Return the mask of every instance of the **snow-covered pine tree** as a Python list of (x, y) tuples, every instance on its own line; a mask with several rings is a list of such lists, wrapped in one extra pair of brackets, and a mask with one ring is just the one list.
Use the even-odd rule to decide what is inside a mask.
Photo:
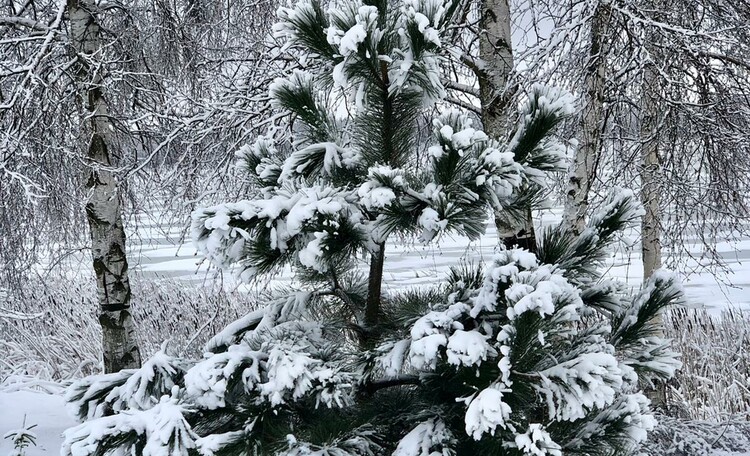
[(654, 423), (638, 384), (656, 376), (669, 377), (679, 364), (666, 342), (654, 336), (653, 317), (663, 307), (680, 300), (681, 293), (673, 278), (659, 272), (634, 296), (622, 285), (602, 280), (598, 272), (609, 241), (640, 213), (631, 193), (615, 194), (578, 237), (558, 228), (543, 234), (536, 255), (521, 249), (502, 250), (486, 269), (458, 268), (435, 288), (385, 294), (382, 289), (386, 240), (392, 236), (413, 236), (426, 243), (448, 232), (480, 237), (490, 208), (502, 210), (526, 182), (538, 181), (562, 159), (550, 131), (572, 109), (567, 94), (537, 86), (530, 94), (513, 141), (504, 145), (475, 128), (467, 115), (449, 109), (434, 121), (433, 143), (424, 162), (416, 154), (416, 119), (444, 96), (439, 65), (449, 49), (442, 39), (457, 4), (449, 0), (333, 1), (325, 10), (319, 2), (304, 0), (292, 8), (281, 8), (276, 33), (287, 41), (283, 50), (299, 60), (303, 68), (274, 83), (269, 92), (277, 108), (292, 114), (294, 143), (285, 157), (272, 134), (239, 151), (239, 165), (259, 187), (248, 200), (214, 206), (194, 213), (194, 241), (215, 264), (237, 268), (240, 276), (252, 281), (291, 265), (298, 288), (276, 293), (258, 310), (231, 324), (208, 343), (203, 360), (185, 360), (160, 352), (138, 369), (86, 378), (70, 386), (66, 399), (83, 424), (66, 431), (62, 455), (134, 454), (155, 455), (385, 455), (408, 456), (461, 455), (628, 454)]

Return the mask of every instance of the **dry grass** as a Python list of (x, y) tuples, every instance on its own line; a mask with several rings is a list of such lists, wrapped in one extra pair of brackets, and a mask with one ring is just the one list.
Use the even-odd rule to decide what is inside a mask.
[(712, 315), (704, 310), (686, 309), (674, 309), (665, 315), (666, 336), (673, 339), (673, 348), (682, 354), (683, 367), (671, 384), (671, 403), (677, 407), (677, 414), (686, 418), (719, 422), (738, 418), (750, 421), (750, 314), (733, 309), (727, 309), (719, 315)]
[(648, 439), (641, 448), (641, 456), (716, 456), (720, 454), (730, 455), (718, 452), (745, 452), (750, 446), (750, 422), (739, 419), (726, 421), (721, 423), (709, 421), (682, 419), (657, 414), (658, 426), (649, 435)]
[[(58, 278), (29, 284), (29, 291), (25, 297), (0, 296), (0, 389), (19, 378), (33, 378), (39, 381), (63, 381), (100, 371), (100, 355), (101, 345), (93, 281), (83, 278), (74, 280)], [(675, 309), (665, 315), (666, 336), (673, 339), (674, 350), (682, 353), (683, 368), (669, 386), (672, 414), (683, 419), (708, 421), (719, 423), (750, 420), (750, 314), (729, 309), (717, 317), (701, 310)], [(133, 308), (143, 353), (146, 357), (157, 350), (165, 339), (169, 340), (168, 349), (171, 353), (198, 356), (203, 345), (211, 336), (252, 307), (246, 295), (199, 287), (176, 280), (155, 280), (137, 276), (131, 280), (134, 287)], [(40, 314), (33, 319), (3, 318), (3, 309), (26, 314)]]
[[(29, 282), (28, 292), (24, 296), (0, 295), (0, 389), (20, 380), (33, 378), (36, 382), (68, 380), (101, 371), (101, 337), (97, 316), (96, 296), (93, 281), (87, 278), (71, 279), (57, 278)], [(144, 356), (149, 356), (161, 347), (164, 340), (168, 340), (167, 348), (170, 353), (197, 356), (206, 340), (227, 324), (242, 315), (250, 308), (245, 295), (198, 287), (175, 280), (154, 280), (136, 276), (131, 279), (133, 290), (132, 308), (138, 329), (139, 341)]]

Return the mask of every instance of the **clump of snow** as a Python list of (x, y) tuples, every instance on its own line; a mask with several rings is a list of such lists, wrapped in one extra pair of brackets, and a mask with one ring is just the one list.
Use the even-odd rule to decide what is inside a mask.
[(419, 424), (402, 438), (399, 442), (396, 449), (391, 456), (450, 456), (454, 454), (449, 445), (453, 438), (450, 432), (446, 427), (443, 421), (436, 419), (430, 419)]
[(487, 341), (488, 337), (476, 331), (470, 331), (456, 330), (448, 339), (446, 355), (449, 363), (458, 366), (469, 366), (478, 365), (483, 361), (487, 360), (487, 356), (495, 356), (496, 352)]
[(515, 443), (518, 449), (525, 454), (536, 456), (542, 456), (546, 455), (555, 456), (562, 456), (561, 447), (553, 441), (548, 433), (540, 423), (532, 423), (524, 434), (517, 434), (515, 438)]
[(306, 172), (310, 172), (307, 168), (312, 165), (313, 157), (322, 155), (322, 161), (323, 165), (322, 170), (325, 176), (332, 176), (337, 169), (344, 168), (351, 168), (356, 167), (359, 163), (359, 156), (357, 151), (351, 148), (342, 147), (332, 141), (315, 143), (293, 152), (285, 161), (281, 170), (279, 178), (279, 184), (280, 184)]
[(289, 325), (280, 325), (273, 329), (257, 335), (267, 340), (262, 342), (258, 350), (254, 350), (246, 343), (230, 346), (225, 353), (209, 354), (207, 358), (191, 368), (185, 376), (186, 393), (198, 404), (205, 408), (214, 409), (225, 407), (230, 385), (241, 388), (246, 394), (252, 396), (258, 404), (267, 403), (273, 407), (297, 400), (313, 393), (317, 402), (328, 407), (341, 407), (349, 402), (353, 381), (350, 374), (343, 372), (337, 367), (321, 360), (315, 354), (309, 336), (317, 332), (313, 324), (310, 328), (292, 321)]
[(360, 203), (369, 210), (373, 210), (382, 209), (389, 205), (397, 199), (397, 192), (403, 192), (407, 187), (402, 170), (393, 168), (386, 166), (375, 166), (368, 169), (368, 179), (359, 188), (357, 192), (360, 199)]
[(391, 82), (390, 91), (395, 92), (406, 90), (413, 90), (418, 91), (425, 95), (423, 99), (426, 105), (430, 105), (437, 100), (444, 98), (445, 90), (440, 79), (442, 58), (437, 51), (444, 45), (441, 41), (439, 32), (445, 11), (443, 1), (405, 1), (402, 5), (397, 27), (400, 40), (398, 48), (394, 50), (395, 54), (389, 75)]
[(438, 160), (443, 157), (444, 153), (445, 153), (444, 149), (440, 146), (430, 146), (427, 151), (430, 156), (435, 159)]
[(176, 376), (182, 369), (180, 361), (166, 354), (164, 348), (153, 355), (120, 387), (115, 388), (108, 398), (109, 401), (115, 394), (119, 397), (112, 403), (115, 411), (127, 409), (144, 410), (151, 408), (158, 404), (161, 396), (170, 392), (175, 385), (174, 381)]
[(384, 373), (387, 377), (395, 377), (401, 370), (403, 366), (410, 348), (411, 342), (410, 338), (390, 343), (382, 347), (383, 354), (378, 358), (378, 362), (383, 369)]
[(145, 438), (144, 456), (154, 456), (167, 454), (171, 456), (188, 456), (195, 447), (197, 437), (184, 417), (186, 410), (176, 397), (164, 396), (156, 406), (148, 410), (121, 413), (86, 422), (65, 431), (63, 444), (59, 454), (63, 456), (87, 456), (99, 454), (101, 440), (119, 437), (123, 438), (123, 454), (136, 449), (128, 447), (128, 442), (135, 443), (134, 435)]
[(373, 186), (373, 182), (367, 182), (361, 186), (358, 193), (364, 206), (369, 209), (381, 209), (391, 204), (397, 197), (393, 190), (389, 188), (380, 186)]
[(548, 86), (541, 84), (533, 84), (532, 91), (538, 94), (538, 99), (539, 108), (551, 112), (559, 112), (563, 115), (572, 115), (576, 110), (576, 100), (574, 95), (562, 88), (553, 86)]
[(246, 392), (250, 392), (256, 384), (261, 381), (261, 362), (267, 360), (267, 354), (252, 350), (246, 344), (232, 345), (226, 352), (212, 355), (208, 358), (198, 363), (188, 370), (184, 380), (187, 394), (194, 398), (196, 404), (208, 409), (212, 410), (227, 406), (225, 399), (228, 393), (227, 389), (232, 379), (242, 378), (241, 384)]
[(72, 383), (66, 391), (65, 396), (66, 406), (72, 416), (76, 416), (79, 420), (84, 420), (102, 416), (106, 414), (107, 410), (111, 405), (105, 399), (113, 389), (125, 383), (130, 376), (135, 372), (135, 369), (129, 369), (114, 373), (89, 376)]
[[(329, 26), (326, 30), (327, 41), (338, 50), (339, 55), (345, 58), (333, 68), (333, 75), (334, 84), (338, 87), (346, 88), (348, 86), (347, 67), (349, 60), (355, 57), (363, 45), (369, 39), (376, 43), (380, 33), (377, 27), (379, 15), (378, 9), (374, 6), (368, 5), (359, 5), (353, 18), (348, 17), (349, 11), (332, 8), (329, 13), (331, 17), (330, 24), (352, 23), (348, 30), (343, 30), (333, 25)], [(366, 53), (371, 52), (367, 49)]]
[(496, 386), (490, 386), (477, 394), (470, 402), (465, 415), (465, 427), (467, 434), (472, 436), (476, 440), (480, 440), (485, 433), (494, 434), (497, 427), (506, 428), (512, 411), (509, 405), (503, 401), (503, 392)]
[(445, 3), (441, 0), (432, 1), (412, 0), (408, 0), (403, 2), (402, 13), (406, 23), (410, 22), (416, 25), (417, 30), (423, 35), (425, 41), (430, 43), (437, 47), (442, 45), (439, 32), (439, 27), (445, 13)]
[(428, 207), (423, 209), (418, 219), (419, 226), (423, 228), (420, 238), (423, 243), (426, 243), (433, 239), (438, 233), (446, 228), (448, 224), (448, 220), (441, 219), (439, 214), (435, 209)]
[[(262, 222), (271, 229), (269, 241), (271, 247), (282, 252), (287, 251), (292, 240), (307, 229), (309, 220), (324, 218), (329, 226), (334, 227), (343, 219), (348, 219), (351, 214), (359, 211), (350, 201), (351, 193), (326, 186), (312, 186), (292, 193), (281, 189), (269, 198), (225, 204), (197, 210), (193, 214), (193, 222), (192, 227), (194, 243), (214, 264), (223, 268), (229, 268), (239, 263), (243, 254), (243, 249), (247, 241), (257, 242), (242, 227)], [(321, 269), (325, 266), (316, 264)], [(307, 260), (313, 258), (308, 255)], [(312, 231), (309, 236), (314, 236)]]
[(476, 130), (472, 128), (467, 128), (452, 134), (450, 139), (452, 147), (457, 150), (466, 149), (476, 144), (485, 142), (489, 139), (484, 132)]
[(324, 261), (324, 251), (326, 247), (323, 244), (328, 237), (328, 233), (324, 231), (322, 232), (313, 232), (313, 239), (304, 246), (298, 253), (299, 260), (302, 265), (310, 268), (322, 273), (326, 272), (329, 268), (328, 264)]
[(411, 342), (409, 354), (409, 360), (411, 365), (418, 369), (421, 369), (426, 367), (433, 368), (437, 365), (438, 358), (440, 353), (440, 349), (447, 344), (447, 337), (441, 333), (436, 333), (423, 336), (418, 339)]
[(495, 200), (492, 205), (501, 211), (503, 206), (501, 201), (511, 196), (515, 190), (521, 186), (523, 182), (523, 167), (515, 161), (512, 152), (503, 152), (491, 145), (482, 152), (479, 158), (478, 168), (476, 174), (476, 185), (481, 186), (485, 186), (492, 190)]
[[(439, 129), (440, 136), (443, 141), (450, 142), (452, 138), (454, 131), (451, 125), (446, 124), (446, 125), (441, 126)], [(435, 122), (438, 122), (437, 118)]]
[[(347, 57), (354, 53), (356, 53), (359, 47), (365, 40), (369, 31), (371, 31), (377, 23), (378, 17), (378, 9), (374, 6), (363, 5), (359, 7), (355, 16), (356, 23), (348, 30), (340, 30), (333, 26), (327, 28), (327, 39), (329, 43), (337, 47), (341, 56)], [(332, 15), (342, 14), (336, 11), (332, 11)]]
[[(553, 267), (545, 265), (536, 268), (532, 271), (522, 271), (518, 273), (514, 283), (505, 292), (508, 303), (507, 316), (511, 320), (526, 312), (537, 312), (541, 317), (554, 314), (557, 310), (557, 303), (568, 302), (568, 306), (578, 308), (582, 306), (582, 302), (579, 296), (579, 292), (561, 275), (553, 271)], [(571, 307), (567, 307), (567, 311), (572, 311)], [(534, 284), (530, 289), (529, 282)]]
[(437, 362), (440, 349), (448, 344), (448, 334), (453, 330), (463, 329), (461, 323), (457, 321), (469, 308), (464, 304), (458, 303), (452, 305), (443, 311), (431, 311), (416, 321), (411, 329), (411, 336), (412, 340), (409, 353), (409, 363), (418, 369), (428, 366), (434, 368)]
[(539, 372), (542, 380), (541, 385), (535, 387), (546, 399), (549, 411), (549, 418), (561, 421), (573, 421), (585, 417), (588, 412), (597, 408), (602, 409), (614, 402), (623, 385), (622, 372), (614, 356), (607, 353), (584, 353), (575, 358)]
[[(472, 317), (476, 317), (480, 312), (487, 311), (495, 311), (498, 300), (498, 284), (510, 284), (512, 278), (517, 277), (522, 270), (529, 270), (537, 267), (537, 260), (534, 254), (518, 248), (499, 252), (494, 259), (492, 266), (485, 271), (485, 276), (482, 287), (476, 297), (472, 298), (473, 304), (471, 312)], [(511, 292), (511, 297), (520, 298)], [(524, 287), (529, 292), (532, 288)], [(520, 286), (514, 289), (519, 290)]]
[(246, 431), (231, 431), (225, 433), (217, 434), (213, 434), (196, 439), (196, 446), (202, 456), (214, 456), (227, 446), (238, 443), (247, 438)]
[(279, 153), (275, 146), (273, 139), (272, 134), (266, 136), (260, 135), (256, 138), (255, 143), (243, 145), (235, 154), (236, 160), (235, 167), (243, 171), (248, 171), (254, 174), (260, 179), (264, 181), (269, 181), (279, 175), (281, 171), (279, 164), (274, 161), (274, 157), (278, 157)]

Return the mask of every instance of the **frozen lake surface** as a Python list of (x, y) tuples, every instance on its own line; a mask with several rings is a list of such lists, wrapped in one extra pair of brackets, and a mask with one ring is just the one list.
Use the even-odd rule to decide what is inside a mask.
[[(389, 241), (387, 252), (384, 290), (394, 290), (425, 285), (432, 285), (443, 278), (449, 269), (461, 260), (477, 263), (492, 260), (497, 238), (494, 226), (489, 224), (485, 235), (473, 243), (466, 238), (457, 236), (444, 236), (437, 241), (425, 246), (412, 242)], [(715, 250), (723, 259), (729, 272), (715, 274), (700, 268), (701, 247), (697, 237), (688, 238), (687, 249), (695, 258), (681, 257), (680, 269), (683, 273), (683, 281), (689, 305), (693, 307), (703, 307), (717, 312), (726, 307), (750, 309), (750, 239), (742, 239), (736, 242), (719, 242)], [(177, 278), (198, 284), (212, 281), (217, 271), (209, 271), (206, 264), (199, 264), (201, 258), (191, 243), (178, 244), (175, 240), (180, 238), (180, 229), (164, 230), (156, 224), (141, 224), (140, 231), (148, 233), (148, 238), (133, 246), (131, 253), (132, 267), (148, 275)], [(624, 280), (633, 286), (638, 286), (643, 280), (641, 258), (637, 241), (638, 233), (631, 229), (613, 250), (607, 265), (607, 276)], [(555, 209), (536, 214), (540, 228), (558, 223), (560, 219), (561, 209)], [(293, 278), (290, 270), (262, 282), (264, 286), (289, 282)], [(230, 274), (224, 273), (223, 278), (227, 286), (249, 287), (236, 283)]]

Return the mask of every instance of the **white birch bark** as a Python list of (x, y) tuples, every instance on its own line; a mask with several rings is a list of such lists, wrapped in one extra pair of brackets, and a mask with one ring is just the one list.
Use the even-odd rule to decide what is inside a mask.
[[(661, 212), (660, 208), (661, 200), (661, 166), (659, 156), (659, 127), (660, 121), (658, 100), (659, 94), (659, 76), (651, 61), (644, 69), (642, 84), (640, 122), (641, 158), (640, 174), (641, 186), (641, 202), (645, 210), (644, 214), (641, 220), (641, 239), (644, 283), (655, 271), (661, 267)], [(664, 408), (667, 402), (666, 395), (666, 385), (662, 382), (656, 382), (654, 389), (647, 389), (647, 395), (655, 408)], [(664, 337), (663, 329), (664, 325), (661, 312), (654, 317), (654, 322), (658, 327), (657, 336)]]
[(584, 86), (580, 124), (579, 142), (573, 161), (570, 166), (563, 217), (564, 227), (579, 235), (585, 226), (589, 192), (595, 175), (597, 158), (601, 152), (602, 135), (604, 114), (604, 93), (606, 77), (606, 58), (609, 51), (609, 41), (608, 32), (612, 12), (609, 5), (599, 2), (596, 6), (593, 14), (590, 32), (589, 52), (584, 75)]
[(641, 201), (645, 210), (641, 223), (642, 251), (644, 281), (648, 279), (654, 271), (661, 267), (661, 212), (660, 208), (661, 200), (661, 191), (660, 184), (662, 180), (661, 166), (659, 156), (659, 106), (657, 102), (659, 94), (659, 77), (652, 63), (644, 69), (642, 89), (640, 131), (641, 139), (641, 165), (640, 169), (641, 189)]
[[(641, 83), (640, 116), (640, 165), (639, 170), (641, 185), (641, 202), (645, 211), (641, 221), (641, 240), (644, 283), (661, 265), (661, 187), (662, 177), (659, 153), (659, 140), (661, 121), (660, 113), (664, 108), (657, 103), (662, 93), (659, 74), (656, 67), (658, 55), (654, 40), (660, 39), (653, 30), (646, 30), (645, 48), (649, 55), (649, 59), (644, 65)], [(646, 392), (654, 407), (663, 409), (666, 405), (666, 384), (662, 382), (655, 382), (655, 387)], [(654, 317), (654, 322), (658, 327), (657, 336), (664, 337), (664, 323), (661, 312)]]
[(504, 134), (507, 128), (507, 113), (506, 106), (508, 102), (506, 90), (514, 63), (512, 49), (510, 21), (510, 13), (508, 0), (482, 0), (479, 43), (480, 58), (482, 63), (478, 76), (479, 83), (483, 126), (486, 132), (492, 136), (500, 136)]
[(136, 341), (134, 324), (130, 309), (131, 290), (128, 278), (128, 265), (125, 250), (125, 235), (120, 210), (117, 179), (111, 170), (111, 159), (109, 149), (113, 129), (102, 87), (102, 69), (92, 66), (91, 62), (96, 60), (96, 54), (101, 52), (100, 28), (95, 15), (96, 5), (91, 0), (67, 0), (72, 45), (79, 58), (77, 78), (83, 103), (86, 111), (85, 130), (91, 135), (87, 155), (88, 163), (91, 169), (87, 184), (89, 196), (86, 205), (86, 213), (90, 229), (93, 264), (97, 282), (97, 292), (100, 311), (99, 320), (102, 327), (104, 372), (113, 372), (128, 368), (139, 367), (141, 363), (140, 352)]
[[(499, 138), (505, 135), (508, 127), (507, 105), (508, 101), (508, 84), (514, 64), (512, 48), (510, 11), (508, 0), (482, 0), (481, 5), (481, 13), (479, 47), (481, 66), (477, 72), (479, 82), (482, 119), (484, 130), (489, 136)], [(536, 246), (531, 207), (523, 208), (520, 216), (511, 217), (503, 212), (495, 212), (495, 220), (499, 241), (508, 247), (519, 246), (533, 251)]]

